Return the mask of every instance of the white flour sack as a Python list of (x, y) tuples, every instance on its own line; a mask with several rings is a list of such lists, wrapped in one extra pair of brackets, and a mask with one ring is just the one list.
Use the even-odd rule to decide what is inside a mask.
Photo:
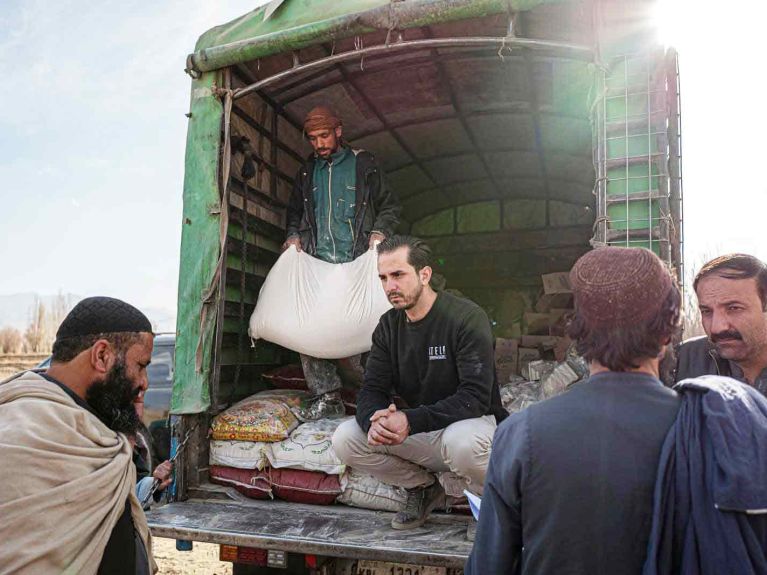
[(280, 256), (270, 271), (261, 289), (258, 301), (250, 320), (249, 333), (253, 339), (263, 339), (300, 353), (323, 359), (338, 359), (369, 351), (372, 344), (372, 334), (381, 315), (391, 307), (378, 278), (376, 250), (371, 249), (352, 262), (340, 264), (327, 263), (297, 250), (292, 246)]

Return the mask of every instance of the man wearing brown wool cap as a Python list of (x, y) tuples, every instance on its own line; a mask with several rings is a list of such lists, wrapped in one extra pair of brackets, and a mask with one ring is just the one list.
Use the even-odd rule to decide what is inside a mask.
[(128, 303), (109, 297), (91, 297), (80, 302), (71, 310), (58, 329), (49, 370), (39, 373), (27, 371), (0, 384), (0, 572), (7, 573), (149, 574), (156, 570), (151, 552), (151, 540), (144, 513), (135, 494), (136, 475), (129, 436), (134, 435), (140, 422), (134, 403), (142, 397), (148, 386), (146, 367), (150, 363), (153, 344), (152, 326), (144, 314)]
[[(352, 149), (343, 138), (343, 124), (340, 117), (328, 106), (317, 106), (308, 112), (304, 124), (304, 132), (314, 150), (297, 172), (287, 212), (287, 237), (283, 249), (291, 247), (330, 263), (338, 264), (352, 261), (394, 233), (399, 223), (400, 206), (393, 192), (386, 186), (382, 171), (375, 157), (366, 150)], [(301, 360), (307, 384), (316, 397), (314, 403), (298, 415), (304, 420), (314, 420), (330, 416), (343, 416), (346, 412), (339, 392), (342, 384), (335, 362), (302, 355)], [(360, 363), (358, 358), (351, 358), (352, 363)]]
[(679, 325), (681, 295), (664, 262), (647, 249), (606, 247), (589, 252), (577, 261), (570, 275), (576, 310), (567, 331), (590, 366), (590, 378), (571, 386), (566, 393), (534, 405), (505, 419), (496, 432), (485, 484), (475, 545), (465, 569), (466, 574), (512, 573), (544, 575), (566, 573), (609, 573), (613, 575), (641, 575), (645, 558), (653, 512), (653, 491), (661, 448), (680, 406), (677, 394), (664, 386), (659, 378), (659, 363)]

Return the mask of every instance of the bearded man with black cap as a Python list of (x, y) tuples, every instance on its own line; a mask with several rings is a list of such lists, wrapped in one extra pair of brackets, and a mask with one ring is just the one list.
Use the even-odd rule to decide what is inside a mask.
[[(291, 197), (287, 210), (287, 238), (282, 249), (292, 246), (324, 261), (336, 264), (350, 262), (394, 233), (399, 223), (400, 206), (393, 192), (386, 186), (382, 171), (372, 153), (365, 150), (351, 148), (343, 138), (343, 123), (335, 112), (326, 106), (317, 106), (307, 114), (304, 124), (304, 133), (313, 147), (313, 152), (297, 172)], [(308, 387), (316, 394), (317, 400), (299, 416), (305, 420), (313, 420), (332, 415), (344, 415), (344, 408), (339, 393), (342, 383), (334, 363), (302, 355), (301, 360)]]
[(648, 249), (607, 247), (588, 252), (577, 262), (569, 275), (575, 298), (575, 314), (568, 328), (580, 354), (590, 363), (590, 378), (571, 386), (566, 393), (534, 405), (507, 418), (497, 429), (488, 469), (474, 548), (465, 568), (466, 575), (511, 573), (545, 575), (567, 573), (608, 573), (612, 575), (641, 575), (646, 553), (653, 516), (653, 492), (663, 442), (678, 413), (680, 401), (676, 392), (665, 387), (659, 378), (659, 363), (678, 327), (681, 301), (679, 290), (664, 263)]
[(153, 336), (150, 321), (137, 309), (121, 300), (93, 296), (78, 303), (62, 322), (54, 341), (51, 366), (45, 373), (25, 372), (0, 384), (0, 568), (0, 573), (148, 574), (157, 571), (151, 553), (151, 540), (144, 513), (135, 495), (136, 475), (129, 436), (134, 435), (140, 422), (134, 404), (148, 388), (146, 368), (151, 358)]

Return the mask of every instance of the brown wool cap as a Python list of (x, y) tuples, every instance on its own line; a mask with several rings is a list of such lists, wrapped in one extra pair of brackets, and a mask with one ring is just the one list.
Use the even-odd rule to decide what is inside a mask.
[(326, 129), (334, 129), (342, 125), (341, 121), (337, 116), (330, 108), (323, 106), (318, 106), (309, 111), (304, 122), (304, 132), (308, 133), (315, 130)]
[(664, 263), (652, 252), (644, 248), (603, 247), (592, 250), (578, 260), (570, 273), (570, 282), (575, 298), (576, 308), (587, 323), (593, 327), (608, 328), (620, 327), (628, 323), (647, 320), (658, 312), (673, 285), (672, 278)]

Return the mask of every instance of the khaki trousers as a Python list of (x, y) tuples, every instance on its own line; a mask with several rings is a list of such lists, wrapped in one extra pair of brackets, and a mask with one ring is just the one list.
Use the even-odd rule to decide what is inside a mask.
[(349, 420), (338, 427), (332, 439), (335, 454), (346, 464), (387, 484), (410, 489), (430, 485), (435, 479), (433, 473), (451, 471), (466, 480), (467, 489), (481, 496), (491, 450), (492, 440), (496, 427), (495, 416), (489, 415), (481, 417), (459, 421), (441, 430), (411, 435), (402, 444), (394, 446), (372, 446), (368, 444), (366, 435), (355, 420)]

